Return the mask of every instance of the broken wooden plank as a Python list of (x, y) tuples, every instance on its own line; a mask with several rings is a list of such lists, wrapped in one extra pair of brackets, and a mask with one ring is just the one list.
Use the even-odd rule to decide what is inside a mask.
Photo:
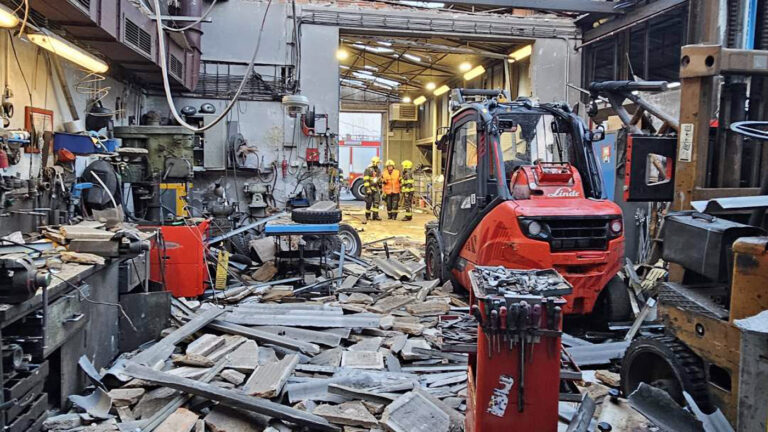
[(199, 417), (193, 412), (184, 408), (179, 408), (161, 423), (155, 430), (155, 432), (190, 432), (195, 425)]
[[(147, 432), (151, 432), (170, 415), (190, 400), (192, 396), (185, 394), (178, 394), (159, 410), (154, 412), (143, 427), (143, 431)], [(221, 371), (226, 363), (226, 362), (223, 358), (213, 366), (199, 381), (203, 383), (208, 383)]]
[(255, 412), (282, 419), (317, 430), (328, 431), (339, 431), (340, 429), (321, 417), (288, 407), (266, 400), (246, 395), (238, 391), (223, 389), (213, 385), (184, 378), (180, 378), (128, 361), (123, 369), (124, 374), (158, 385), (164, 386), (196, 395), (218, 402), (223, 405)]
[(298, 356), (294, 355), (289, 355), (277, 362), (271, 362), (257, 367), (248, 379), (244, 386), (244, 393), (254, 396), (266, 398), (276, 397), (289, 377), (293, 372), (298, 362)]
[(339, 405), (330, 405), (326, 404), (318, 406), (313, 410), (313, 414), (321, 416), (331, 422), (343, 425), (354, 426), (361, 426), (371, 428), (378, 426), (378, 421), (361, 402), (355, 401), (353, 402), (346, 402)]
[(334, 394), (340, 395), (349, 399), (356, 400), (369, 401), (377, 403), (389, 404), (395, 400), (396, 396), (387, 395), (338, 384), (328, 384), (328, 392)]
[(409, 295), (395, 295), (393, 296), (385, 297), (378, 301), (373, 305), (368, 308), (374, 312), (381, 313), (388, 313), (392, 311), (400, 308), (416, 300), (414, 297)]
[(336, 347), (340, 344), (342, 337), (338, 335), (312, 330), (293, 327), (279, 326), (257, 326), (257, 330), (263, 331), (310, 343), (318, 344), (330, 347)]
[(298, 350), (308, 354), (316, 354), (320, 352), (319, 346), (309, 343), (263, 331), (220, 320), (215, 320), (206, 326), (214, 330), (230, 334), (238, 335), (261, 342), (295, 350)]
[(342, 356), (342, 367), (345, 367), (357, 369), (384, 369), (384, 361), (383, 354), (377, 351), (345, 351)]
[(262, 314), (256, 315), (231, 312), (224, 316), (224, 321), (237, 324), (261, 326), (266, 325), (291, 326), (300, 327), (321, 327), (326, 328), (333, 327), (356, 328), (370, 328), (379, 326), (379, 316), (371, 314), (358, 314), (338, 316), (298, 315), (274, 315)]
[(186, 350), (186, 354), (198, 355), (199, 356), (206, 356), (221, 347), (225, 345), (225, 340), (223, 337), (211, 334), (204, 334), (189, 344)]
[(137, 364), (154, 367), (163, 362), (170, 356), (174, 349), (175, 345), (207, 325), (224, 313), (224, 309), (211, 308), (200, 314), (199, 314), (182, 326), (164, 338), (147, 349), (141, 352), (130, 360)]
[(259, 364), (259, 347), (253, 340), (248, 340), (241, 345), (230, 354), (229, 355), (229, 362), (228, 367), (243, 373), (251, 373)]
[(386, 426), (389, 431), (396, 432), (429, 431), (449, 431), (450, 421), (449, 415), (444, 412), (429, 400), (422, 394), (415, 392), (410, 392), (403, 395), (386, 407), (381, 419), (381, 423)]

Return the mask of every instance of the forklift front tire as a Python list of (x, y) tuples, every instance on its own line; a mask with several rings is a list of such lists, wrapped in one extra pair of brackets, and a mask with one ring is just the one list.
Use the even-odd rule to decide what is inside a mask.
[(442, 283), (444, 282), (445, 278), (443, 266), (442, 250), (438, 240), (433, 234), (427, 237), (425, 260), (426, 265), (425, 274), (425, 278), (428, 280), (433, 280), (438, 279)]
[(606, 285), (598, 298), (597, 313), (605, 322), (623, 322), (632, 320), (632, 309), (630, 297), (627, 286), (619, 276), (614, 276)]

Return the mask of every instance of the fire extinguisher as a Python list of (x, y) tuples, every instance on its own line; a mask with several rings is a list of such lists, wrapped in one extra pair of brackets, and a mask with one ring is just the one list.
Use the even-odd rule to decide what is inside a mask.
[(288, 167), (288, 163), (286, 159), (284, 158), (282, 161), (281, 165), (282, 177), (285, 179), (287, 176)]

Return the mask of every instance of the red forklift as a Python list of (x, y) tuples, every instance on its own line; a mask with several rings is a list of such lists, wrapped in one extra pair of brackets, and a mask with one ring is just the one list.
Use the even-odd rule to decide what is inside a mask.
[(584, 121), (565, 104), (538, 104), (523, 97), (512, 102), (499, 90), (454, 89), (451, 95), (452, 122), (437, 143), (439, 149), (447, 154), (442, 209), (439, 219), (426, 224), (426, 272), (428, 278), (452, 281), (471, 292), (469, 274), (475, 266), (501, 266), (512, 269), (555, 269), (574, 287), (562, 312), (567, 315), (593, 314), (604, 322), (626, 321), (632, 318), (632, 308), (627, 288), (617, 274), (623, 262), (624, 246), (622, 213), (619, 206), (605, 198), (601, 172), (591, 144), (605, 136), (602, 127), (590, 132)]

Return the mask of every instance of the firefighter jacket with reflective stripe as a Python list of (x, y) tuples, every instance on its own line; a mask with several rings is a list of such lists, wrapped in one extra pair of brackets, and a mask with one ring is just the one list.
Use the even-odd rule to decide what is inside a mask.
[(401, 192), (403, 193), (414, 192), (414, 180), (413, 175), (410, 169), (404, 169), (402, 173), (402, 183)]
[(379, 189), (380, 187), (381, 173), (378, 167), (371, 165), (365, 169), (363, 178), (364, 182), (364, 187), (374, 189)]
[(388, 195), (391, 194), (399, 194), (401, 191), (401, 182), (400, 173), (398, 169), (393, 169), (391, 173), (386, 168), (382, 173), (383, 188), (383, 192)]

